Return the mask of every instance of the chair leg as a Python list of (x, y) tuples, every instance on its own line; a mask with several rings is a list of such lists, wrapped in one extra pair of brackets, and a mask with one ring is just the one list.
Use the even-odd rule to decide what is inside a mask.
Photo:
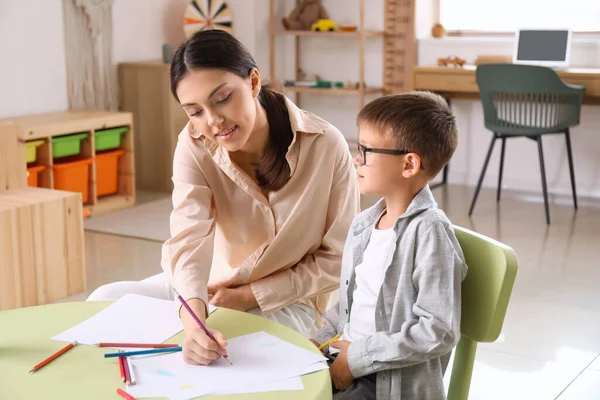
[(501, 194), (501, 188), (503, 176), (503, 171), (505, 152), (506, 141), (506, 137), (502, 137), (502, 143), (500, 161), (499, 176), (498, 180), (497, 197), (497, 202), (501, 201), (500, 200)]
[(494, 147), (495, 141), (498, 137), (496, 133), (494, 133), (492, 138), (488, 152), (481, 172), (479, 179), (470, 208), (468, 216), (471, 216), (473, 212), (482, 184), (488, 164)]
[(542, 181), (543, 194), (544, 198), (545, 209), (547, 224), (550, 225), (550, 219), (547, 188), (545, 169), (544, 163), (543, 150), (541, 136), (537, 136), (537, 140), (539, 153), (540, 168)]
[(569, 165), (572, 190), (574, 205), (574, 209), (578, 209), (575, 178), (574, 171), (571, 142), (570, 137), (570, 131), (568, 128), (565, 132), (567, 152)]

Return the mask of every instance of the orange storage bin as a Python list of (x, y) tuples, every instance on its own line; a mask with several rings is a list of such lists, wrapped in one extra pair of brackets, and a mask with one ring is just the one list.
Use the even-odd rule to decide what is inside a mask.
[(27, 168), (27, 178), (28, 186), (33, 187), (38, 187), (39, 174), (47, 168), (43, 165), (36, 165)]
[(82, 195), (82, 203), (84, 204), (88, 202), (89, 165), (93, 162), (91, 158), (78, 159), (77, 160), (59, 163), (55, 163), (53, 166), (54, 178), (54, 189), (59, 190), (74, 192), (80, 192)]
[(119, 158), (125, 154), (125, 150), (117, 150), (101, 153), (97, 153), (95, 162), (96, 172), (96, 188), (98, 197), (104, 196), (116, 193), (118, 190), (118, 164)]

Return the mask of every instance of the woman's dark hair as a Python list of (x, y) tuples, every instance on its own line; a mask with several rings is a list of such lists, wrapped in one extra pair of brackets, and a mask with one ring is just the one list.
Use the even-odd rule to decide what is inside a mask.
[[(174, 54), (170, 70), (172, 96), (179, 101), (176, 91), (178, 85), (188, 71), (203, 68), (212, 68), (226, 70), (244, 78), (249, 77), (251, 70), (257, 67), (252, 55), (233, 35), (221, 30), (205, 30), (197, 32), (181, 45)], [(259, 102), (266, 111), (269, 127), (269, 140), (262, 159), (255, 164), (257, 181), (262, 188), (276, 191), (282, 188), (289, 180), (291, 171), (286, 159), (286, 155), (293, 138), (293, 134), (284, 96), (263, 84), (259, 96)]]

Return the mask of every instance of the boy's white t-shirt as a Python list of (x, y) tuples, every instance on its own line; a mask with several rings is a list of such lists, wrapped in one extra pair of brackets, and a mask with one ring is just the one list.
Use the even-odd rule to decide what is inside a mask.
[[(361, 263), (355, 268), (355, 286), (353, 294), (353, 303), (351, 309), (349, 322), (345, 326), (342, 335), (339, 340), (353, 341), (367, 336), (376, 332), (375, 321), (375, 313), (378, 296), (384, 279), (390, 253), (390, 246), (396, 237), (394, 229), (378, 230), (374, 226)], [(338, 349), (330, 347), (328, 351), (332, 354), (338, 353)]]

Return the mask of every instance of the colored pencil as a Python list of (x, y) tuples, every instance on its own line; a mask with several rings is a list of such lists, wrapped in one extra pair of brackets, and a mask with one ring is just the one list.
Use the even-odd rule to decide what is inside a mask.
[(127, 393), (121, 389), (117, 389), (116, 392), (122, 397), (128, 400), (136, 400), (135, 398)]
[[(200, 320), (187, 303), (177, 291), (173, 288), (174, 293), (182, 304), (190, 314), (195, 321), (204, 331), (209, 338), (218, 343), (216, 339), (215, 338), (206, 327)], [(223, 355), (223, 357), (232, 365), (233, 365), (231, 361), (229, 359), (227, 354)]]
[(110, 353), (104, 354), (104, 357), (107, 358), (123, 356), (132, 356), (150, 354), (166, 353), (171, 352), (175, 352), (182, 351), (182, 345), (177, 347), (158, 349), (154, 349), (135, 351)]
[(158, 344), (134, 343), (107, 343), (101, 342), (103, 343), (97, 343), (96, 346), (101, 347), (129, 348), (165, 348), (178, 347), (178, 344), (164, 344), (166, 343)]
[(319, 346), (318, 349), (321, 350), (325, 348), (327, 346), (334, 341), (338, 340), (341, 336), (342, 335), (338, 334), (337, 335), (327, 341)]
[(127, 361), (127, 357), (120, 357), (122, 356), (118, 357), (123, 359), (123, 363), (125, 378), (125, 382), (126, 384), (130, 383), (131, 379), (129, 368), (129, 365)]
[(129, 381), (130, 385), (136, 385), (136, 378), (134, 373), (134, 369), (133, 365), (131, 361), (131, 358), (128, 357), (124, 360), (126, 360), (128, 370), (130, 378)]
[(118, 357), (118, 361), (119, 367), (121, 380), (124, 382), (126, 381), (124, 366), (124, 357), (120, 356)]
[(57, 358), (71, 349), (76, 345), (78, 345), (76, 341), (69, 344), (49, 357), (38, 364), (32, 368), (29, 372), (34, 372), (40, 369), (49, 363)]

